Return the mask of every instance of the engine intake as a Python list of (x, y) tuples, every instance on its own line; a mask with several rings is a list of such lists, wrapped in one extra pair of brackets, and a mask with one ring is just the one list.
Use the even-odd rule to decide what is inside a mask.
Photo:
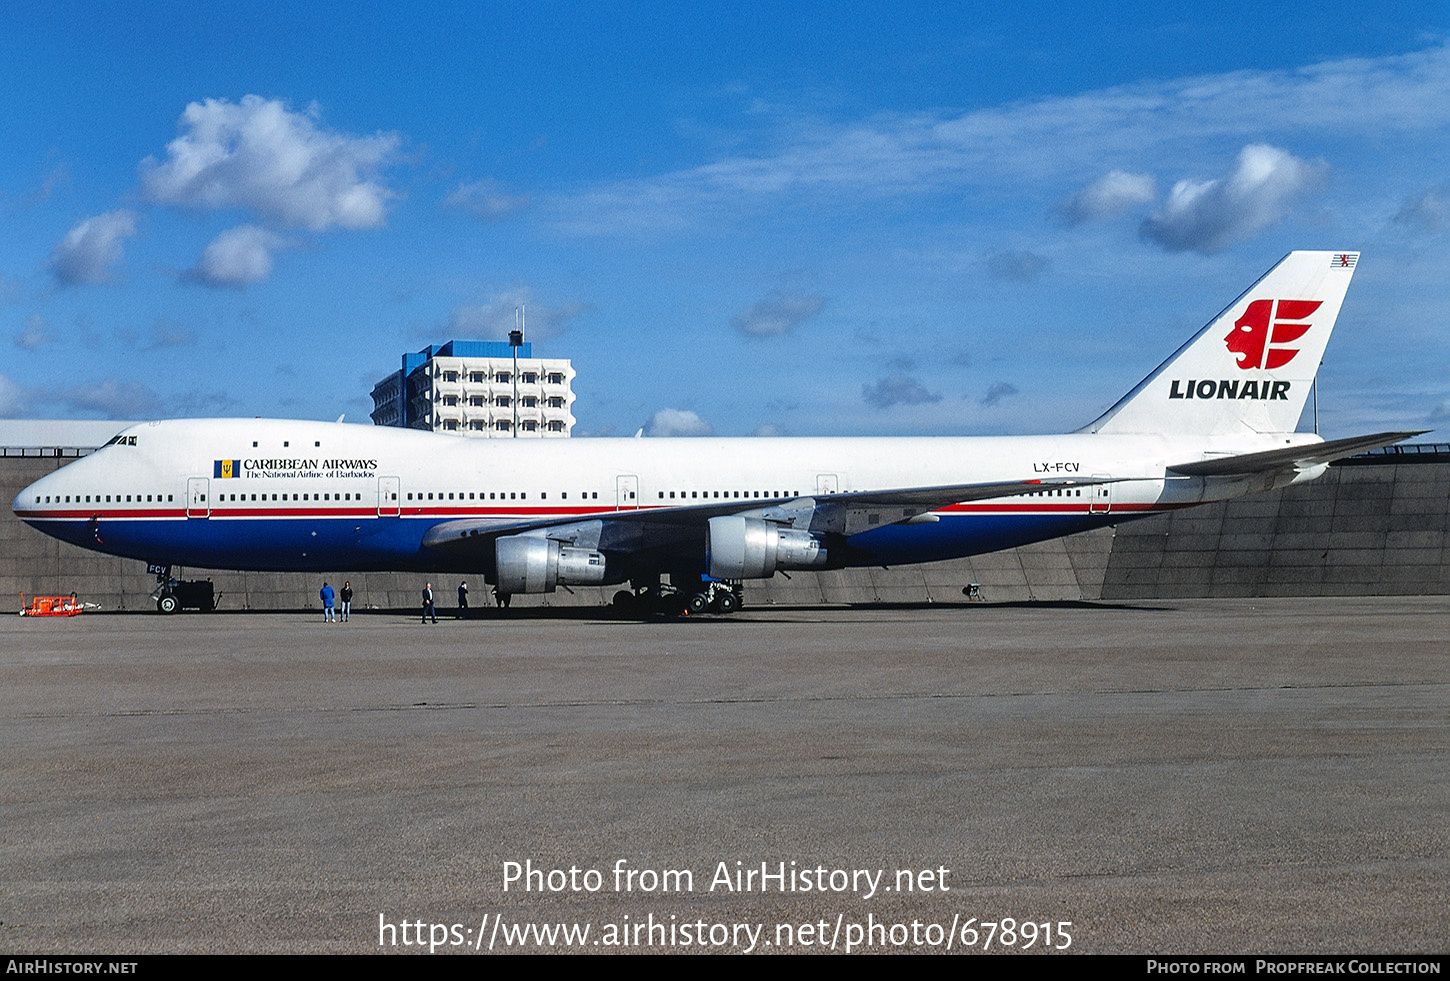
[(820, 539), (808, 532), (784, 527), (773, 522), (739, 516), (723, 516), (710, 519), (708, 523), (708, 571), (711, 576), (720, 579), (771, 578), (777, 569), (804, 569), (821, 567), (827, 564), (827, 551)]

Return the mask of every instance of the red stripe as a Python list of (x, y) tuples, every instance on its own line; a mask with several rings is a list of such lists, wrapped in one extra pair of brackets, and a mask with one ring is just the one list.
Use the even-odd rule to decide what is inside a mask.
[[(1196, 506), (1197, 502), (1173, 503), (1113, 503), (1109, 509), (1094, 512), (1088, 502), (1067, 504), (956, 504), (936, 509), (934, 513), (969, 514), (1018, 514), (1051, 513), (1096, 515), (1113, 513), (1167, 511)], [(496, 518), (505, 519), (525, 517), (604, 517), (621, 512), (614, 509), (550, 508), (542, 507), (499, 509), (481, 511), (464, 508), (405, 508), (401, 509), (401, 517), (434, 518)], [(213, 509), (208, 517), (221, 519), (302, 518), (379, 518), (376, 508), (307, 509), (300, 508)], [(38, 510), (17, 511), (16, 515), (23, 520), (159, 519), (179, 519), (188, 517), (185, 507), (155, 510)], [(656, 506), (646, 506), (632, 510), (655, 510)]]

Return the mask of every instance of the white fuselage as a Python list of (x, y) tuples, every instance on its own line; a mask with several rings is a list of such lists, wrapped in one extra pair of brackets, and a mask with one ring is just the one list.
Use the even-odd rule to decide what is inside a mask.
[[(1169, 477), (1166, 467), (1217, 456), (1319, 441), (1309, 434), (1229, 437), (1077, 434), (1022, 437), (904, 438), (474, 439), (378, 427), (281, 420), (221, 419), (154, 422), (132, 427), (99, 451), (32, 484), (13, 503), (19, 517), (44, 531), (82, 546), (162, 564), (241, 569), (415, 569), (461, 565), (422, 546), (423, 535), (441, 522), (471, 517), (521, 521), (585, 518), (626, 510), (804, 498), (840, 493), (1017, 480), (1113, 479), (1113, 483), (1052, 487), (1035, 493), (950, 506), (935, 511), (935, 521), (901, 523), (899, 513), (851, 537), (851, 564), (892, 564), (962, 556), (1053, 537), (1135, 516), (1269, 488), (1264, 480)], [(687, 547), (678, 564), (688, 569), (694, 561)]]

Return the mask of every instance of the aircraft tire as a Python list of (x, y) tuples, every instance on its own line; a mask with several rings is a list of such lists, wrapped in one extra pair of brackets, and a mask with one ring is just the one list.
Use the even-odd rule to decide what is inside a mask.
[(690, 615), (696, 615), (705, 613), (709, 609), (710, 601), (708, 596), (705, 592), (691, 594), (687, 600), (685, 608)]
[(736, 612), (740, 607), (740, 601), (733, 591), (728, 590), (723, 592), (715, 599), (714, 608), (716, 612), (723, 615), (727, 615)]
[(179, 600), (172, 594), (168, 593), (162, 595), (157, 601), (157, 608), (160, 613), (168, 615), (176, 613), (180, 607)]

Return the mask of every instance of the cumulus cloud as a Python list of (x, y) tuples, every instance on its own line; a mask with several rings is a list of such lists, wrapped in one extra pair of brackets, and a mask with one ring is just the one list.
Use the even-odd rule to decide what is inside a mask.
[(1182, 180), (1175, 184), (1162, 206), (1142, 223), (1141, 235), (1171, 252), (1192, 251), (1208, 254), (1221, 251), (1235, 242), (1244, 240), (1282, 219), (1296, 199), (1322, 182), (1325, 165), (1301, 160), (1281, 149), (1263, 144), (1251, 144), (1242, 148), (1233, 172), (1226, 177), (1207, 180)]
[(805, 321), (819, 314), (826, 302), (825, 298), (817, 295), (805, 296), (790, 292), (775, 291), (746, 310), (732, 318), (732, 325), (745, 334), (758, 337), (777, 336), (786, 333)]
[(988, 271), (994, 278), (1013, 281), (1028, 281), (1033, 279), (1047, 266), (1047, 258), (1025, 251), (1002, 251), (989, 256), (987, 260)]
[(188, 104), (179, 121), (181, 135), (167, 145), (165, 160), (148, 157), (140, 163), (143, 195), (151, 202), (203, 210), (241, 209), (252, 211), (272, 224), (321, 231), (335, 227), (357, 229), (383, 224), (385, 204), (393, 195), (382, 183), (380, 172), (396, 155), (402, 139), (392, 132), (359, 137), (322, 128), (316, 107), (304, 113), (290, 111), (283, 102), (248, 94), (237, 104), (221, 98)]
[(713, 427), (693, 411), (665, 408), (656, 412), (645, 427), (645, 434), (652, 437), (700, 437), (713, 435)]
[(553, 339), (564, 333), (570, 321), (594, 309), (590, 304), (574, 302), (551, 306), (535, 302), (531, 288), (521, 287), (497, 295), (485, 304), (460, 306), (453, 311), (448, 328), (455, 337), (481, 339), (505, 340), (516, 325), (516, 309), (525, 308), (525, 341)]
[(1420, 196), (1407, 199), (1395, 219), (1398, 222), (1418, 227), (1427, 231), (1439, 231), (1450, 227), (1450, 184), (1443, 184), (1430, 189)]
[(111, 267), (121, 260), (124, 240), (135, 234), (137, 217), (133, 211), (121, 209), (86, 219), (72, 228), (52, 252), (50, 259), (50, 270), (59, 282), (66, 285), (91, 284), (104, 281)]
[(14, 339), (15, 346), (25, 350), (32, 350), (54, 339), (50, 333), (45, 320), (39, 314), (31, 314), (26, 321), (26, 327)]
[(979, 400), (979, 404), (984, 407), (991, 407), (997, 405), (1005, 399), (1018, 393), (1018, 389), (1010, 383), (1004, 382), (997, 382), (990, 387), (985, 395)]
[(752, 436), (758, 437), (769, 438), (779, 437), (785, 435), (784, 431), (778, 426), (772, 423), (765, 423), (760, 425), (752, 432)]
[(938, 393), (929, 392), (916, 378), (903, 374), (894, 374), (870, 384), (863, 385), (862, 396), (866, 403), (882, 410), (901, 404), (920, 404), (938, 402), (943, 397)]
[(444, 206), (459, 208), (482, 220), (490, 222), (500, 221), (528, 207), (530, 203), (528, 196), (508, 194), (497, 181), (488, 179), (479, 181), (462, 183), (444, 199)]
[(1114, 170), (1078, 191), (1072, 198), (1058, 206), (1058, 215), (1064, 223), (1071, 226), (1127, 212), (1138, 206), (1152, 202), (1156, 197), (1156, 185), (1152, 175), (1128, 173), (1120, 170)]
[(186, 278), (210, 287), (240, 289), (267, 278), (273, 270), (273, 252), (287, 245), (286, 239), (277, 234), (253, 225), (243, 225), (222, 232), (206, 247), (195, 268), (184, 274)]

